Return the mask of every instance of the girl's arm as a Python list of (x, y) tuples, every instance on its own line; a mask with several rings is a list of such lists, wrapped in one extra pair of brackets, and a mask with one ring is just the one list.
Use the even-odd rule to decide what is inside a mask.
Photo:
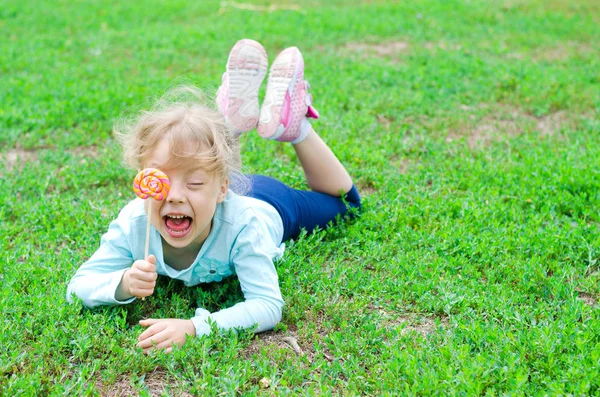
[(206, 309), (196, 309), (196, 316), (192, 318), (198, 336), (210, 333), (209, 319), (215, 322), (219, 329), (244, 328), (250, 328), (256, 326), (255, 333), (271, 329), (281, 320), (282, 308), (284, 304), (279, 287), (278, 278), (272, 258), (281, 255), (278, 247), (273, 241), (266, 226), (260, 221), (253, 220), (239, 233), (232, 251), (232, 258), (245, 300), (231, 307), (211, 314)]
[(126, 207), (121, 213), (118, 218), (111, 223), (107, 232), (102, 237), (99, 249), (80, 267), (72, 278), (67, 288), (67, 300), (72, 303), (74, 294), (82, 300), (85, 306), (90, 307), (113, 304), (123, 304), (131, 302), (133, 298), (122, 301), (116, 299), (115, 294), (125, 271), (130, 268), (133, 262), (133, 256), (130, 242), (127, 237), (131, 228), (127, 214)]

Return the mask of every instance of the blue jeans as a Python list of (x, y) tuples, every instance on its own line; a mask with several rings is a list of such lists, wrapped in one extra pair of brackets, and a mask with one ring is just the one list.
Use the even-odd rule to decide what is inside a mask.
[[(260, 175), (248, 175), (251, 181), (251, 189), (245, 196), (257, 198), (270, 204), (276, 209), (282, 218), (284, 229), (283, 241), (297, 238), (303, 229), (310, 233), (316, 228), (325, 229), (338, 216), (343, 216), (352, 208), (360, 209), (361, 201), (358, 191), (354, 185), (344, 198), (329, 195), (324, 193), (294, 189), (275, 179)], [(351, 211), (350, 215), (355, 214)]]

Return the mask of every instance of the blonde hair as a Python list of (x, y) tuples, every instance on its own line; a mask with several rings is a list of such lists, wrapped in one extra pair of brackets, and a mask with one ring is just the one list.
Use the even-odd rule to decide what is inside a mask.
[(141, 169), (143, 165), (155, 148), (163, 139), (167, 139), (170, 146), (171, 156), (167, 164), (175, 167), (192, 162), (202, 165), (207, 172), (211, 172), (220, 178), (229, 177), (231, 189), (243, 195), (249, 188), (247, 180), (241, 173), (239, 155), (239, 145), (231, 130), (226, 125), (223, 116), (213, 108), (208, 106), (204, 94), (198, 89), (191, 86), (181, 86), (169, 90), (150, 111), (144, 111), (132, 120), (125, 120), (115, 125), (115, 133), (123, 147), (123, 156), (126, 163), (137, 170)]

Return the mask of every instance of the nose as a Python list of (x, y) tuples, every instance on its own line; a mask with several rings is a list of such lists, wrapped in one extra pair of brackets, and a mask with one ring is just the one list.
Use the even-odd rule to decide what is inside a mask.
[(177, 185), (179, 184), (172, 184), (169, 193), (167, 197), (167, 202), (171, 204), (181, 204), (186, 202), (186, 198), (184, 193), (182, 189)]

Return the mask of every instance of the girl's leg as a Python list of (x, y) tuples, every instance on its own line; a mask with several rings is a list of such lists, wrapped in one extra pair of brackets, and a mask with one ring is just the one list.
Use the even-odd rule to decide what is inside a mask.
[(269, 203), (276, 209), (282, 218), (284, 229), (283, 241), (290, 239), (296, 239), (303, 229), (310, 233), (317, 228), (325, 229), (339, 216), (343, 216), (347, 214), (354, 215), (353, 211), (349, 213), (350, 208), (361, 208), (360, 196), (354, 185), (342, 198), (319, 192), (293, 189), (273, 178), (259, 175), (251, 175), (251, 190), (246, 195)]
[(316, 229), (325, 229), (339, 217), (348, 214), (353, 217), (355, 212), (348, 212), (352, 208), (357, 209), (361, 207), (361, 198), (347, 171), (331, 150), (312, 128), (309, 123), (305, 120), (303, 128), (310, 128), (302, 142), (293, 145), (300, 161), (308, 184), (312, 191), (294, 189), (275, 179), (258, 175), (251, 175), (251, 190), (247, 195), (267, 202), (275, 208), (282, 218), (284, 229), (283, 241), (297, 238), (303, 229), (310, 233)]
[(306, 121), (307, 126), (302, 127), (310, 129), (305, 139), (294, 145), (297, 156), (303, 168), (306, 180), (311, 190), (328, 194), (334, 196), (349, 192), (353, 185), (352, 179), (344, 167), (332, 151), (323, 140), (319, 137), (310, 124)]
[(257, 132), (264, 138), (293, 143), (295, 150), (304, 170), (306, 179), (311, 190), (337, 196), (341, 193), (347, 193), (352, 187), (352, 180), (343, 166), (330, 149), (315, 132), (306, 117), (319, 118), (318, 113), (312, 106), (312, 96), (308, 93), (309, 85), (304, 79), (304, 61), (301, 53), (297, 47), (290, 47), (281, 52), (274, 61), (270, 69), (265, 97), (261, 108)]
[(247, 195), (266, 201), (275, 207), (281, 216), (284, 224), (284, 240), (297, 237), (303, 228), (309, 232), (317, 228), (325, 228), (338, 217), (347, 214), (350, 208), (361, 208), (360, 196), (347, 171), (331, 150), (317, 134), (306, 118), (318, 118), (318, 113), (312, 106), (312, 96), (308, 93), (309, 85), (304, 79), (304, 62), (300, 51), (294, 46), (281, 52), (272, 64), (268, 79), (265, 99), (261, 108), (257, 132), (264, 138), (293, 143), (308, 184), (312, 191), (305, 191), (293, 189), (274, 179), (262, 176), (252, 176), (253, 190)]

